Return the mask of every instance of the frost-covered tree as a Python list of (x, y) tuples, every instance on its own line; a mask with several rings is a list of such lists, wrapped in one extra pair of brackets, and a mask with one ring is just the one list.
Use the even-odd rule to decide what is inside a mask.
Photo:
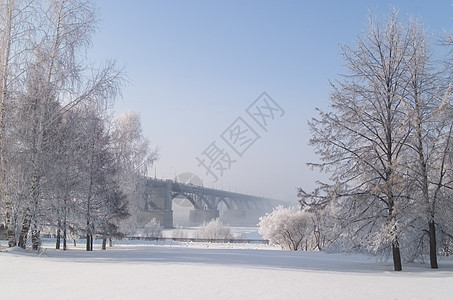
[(118, 238), (124, 237), (123, 236), (119, 229), (119, 225), (120, 221), (129, 217), (127, 197), (125, 195), (119, 188), (116, 182), (113, 180), (108, 182), (105, 186), (104, 197), (104, 203), (100, 210), (98, 219), (97, 232), (101, 235), (102, 239), (102, 250), (106, 250), (106, 243), (107, 239)]
[(74, 220), (73, 216), (77, 210), (76, 202), (74, 200), (77, 194), (77, 189), (80, 185), (81, 173), (80, 160), (83, 155), (81, 144), (80, 144), (83, 139), (84, 133), (79, 126), (81, 119), (80, 113), (75, 110), (65, 113), (59, 121), (56, 134), (59, 136), (59, 142), (53, 153), (53, 158), (51, 174), (51, 185), (46, 188), (53, 192), (48, 195), (52, 213), (48, 215), (48, 219), (46, 223), (51, 227), (56, 227), (56, 249), (60, 249), (61, 241), (63, 244), (63, 250), (67, 250), (67, 241), (70, 229), (70, 224), (74, 230)]
[[(323, 162), (311, 165), (332, 173), (331, 180), (336, 184), (320, 186), (329, 194), (333, 194), (341, 207), (338, 216), (342, 227), (349, 229), (358, 244), (367, 249), (382, 250), (391, 249), (395, 271), (402, 270), (400, 247), (400, 240), (404, 235), (404, 212), (408, 205), (407, 196), (406, 164), (407, 150), (406, 144), (411, 132), (408, 126), (408, 117), (402, 108), (406, 90), (408, 69), (405, 65), (406, 59), (411, 56), (410, 37), (406, 28), (398, 22), (397, 13), (393, 12), (385, 23), (380, 24), (371, 18), (368, 32), (363, 36), (358, 38), (356, 48), (343, 47), (343, 53), (349, 72), (343, 80), (332, 86), (330, 113), (319, 110), (320, 118), (311, 120), (310, 127), (313, 134), (310, 142), (316, 149)], [(315, 200), (320, 193), (307, 194), (301, 191), (301, 195)]]
[(41, 202), (42, 182), (46, 172), (46, 161), (43, 156), (49, 153), (45, 148), (51, 148), (52, 143), (56, 142), (52, 135), (46, 135), (54, 124), (53, 119), (58, 118), (59, 112), (55, 109), (50, 109), (63, 102), (69, 93), (70, 96), (80, 76), (80, 68), (77, 61), (78, 51), (89, 42), (90, 34), (93, 30), (94, 22), (92, 10), (88, 2), (64, 0), (38, 4), (36, 14), (42, 15), (40, 27), (42, 31), (36, 32), (35, 45), (33, 49), (33, 71), (29, 79), (30, 88), (26, 96), (36, 102), (34, 110), (34, 132), (32, 138), (32, 149), (30, 155), (32, 179), (30, 185), (29, 204), (25, 213), (19, 240), (19, 246), (25, 248), (28, 232), (31, 227), (33, 248), (37, 250), (40, 239), (40, 224), (39, 217)]
[[(73, 215), (80, 215), (80, 186), (75, 179), (83, 164), (77, 149), (83, 148), (83, 135), (76, 133), (77, 121), (83, 124), (83, 118), (74, 118), (83, 114), (74, 113), (81, 105), (90, 106), (95, 109), (114, 99), (118, 95), (121, 83), (121, 72), (112, 61), (96, 69), (87, 67), (83, 55), (90, 42), (96, 24), (95, 11), (92, 1), (78, 0), (28, 1), (24, 0), (6, 0), (0, 2), (0, 62), (1, 68), (0, 81), (1, 85), (0, 122), (0, 203), (8, 230), (9, 245), (13, 247), (17, 243), (24, 249), (31, 231), (33, 249), (39, 248), (41, 227), (54, 227), (64, 231), (69, 227), (64, 222), (76, 220), (78, 217), (68, 219), (69, 210)], [(80, 139), (78, 144), (70, 141)]]
[(129, 174), (146, 175), (153, 162), (157, 159), (157, 149), (151, 149), (149, 140), (143, 135), (140, 117), (136, 112), (125, 112), (118, 117), (113, 123), (112, 136), (112, 151), (118, 164), (121, 168), (121, 172), (128, 172)]
[(6, 111), (5, 107), (8, 100), (8, 88), (10, 75), (9, 72), (10, 59), (11, 55), (12, 33), (12, 27), (14, 22), (13, 17), (13, 13), (15, 2), (1, 2), (0, 4), (1, 17), (0, 34), (0, 39), (1, 43), (0, 47), (0, 67), (1, 71), (0, 76), (0, 91), (1, 95), (0, 104), (0, 205), (5, 204), (5, 215), (7, 227), (7, 234), (10, 248), (11, 247), (16, 245), (15, 235), (12, 230), (12, 215), (11, 201), (6, 199), (6, 154), (5, 117)]
[(335, 206), (332, 230), (328, 235), (330, 240), (336, 247), (387, 253), (391, 249), (395, 270), (402, 270), (400, 247), (404, 245), (404, 257), (409, 261), (422, 257), (428, 252), (432, 268), (437, 268), (437, 239), (436, 227), (451, 228), (451, 221), (446, 215), (451, 208), (451, 166), (452, 110), (449, 100), (450, 88), (432, 61), (426, 34), (420, 25), (412, 20), (403, 26), (398, 20), (397, 13), (393, 12), (384, 25), (371, 20), (368, 33), (358, 39), (356, 49), (342, 47), (349, 72), (341, 81), (334, 85), (331, 97), (332, 112), (319, 112), (321, 117), (310, 122), (313, 135), (311, 143), (320, 155), (322, 162), (310, 165), (332, 173), (331, 179), (335, 184), (321, 184), (312, 194), (300, 189), (299, 194), (303, 208), (320, 213)]
[(106, 124), (106, 116), (103, 111), (93, 110), (90, 106), (84, 111), (85, 123), (78, 125), (84, 128), (85, 134), (85, 142), (81, 145), (84, 149), (81, 161), (81, 177), (78, 197), (82, 205), (82, 211), (84, 216), (86, 243), (86, 251), (92, 251), (94, 235), (96, 234), (99, 223), (105, 224), (108, 218), (108, 214), (111, 209), (108, 202), (112, 200), (110, 192), (114, 192), (116, 188), (116, 182), (112, 180), (117, 170), (114, 165), (113, 155), (109, 151), (110, 138)]
[[(404, 101), (404, 109), (409, 118), (409, 126), (412, 132), (406, 143), (411, 151), (411, 160), (408, 160), (408, 179), (411, 183), (411, 192), (409, 196), (413, 203), (410, 208), (414, 217), (419, 217), (427, 225), (419, 227), (419, 233), (414, 236), (413, 243), (418, 246), (411, 253), (415, 257), (425, 254), (422, 245), (428, 244), (431, 268), (438, 268), (437, 259), (436, 224), (440, 225), (444, 224), (441, 217), (442, 212), (445, 208), (445, 186), (448, 182), (447, 173), (451, 172), (451, 165), (447, 162), (450, 154), (453, 124), (452, 119), (452, 108), (449, 102), (449, 89), (433, 64), (426, 34), (420, 25), (415, 22), (411, 22), (408, 29), (410, 56), (404, 61), (408, 70), (406, 90)], [(419, 239), (424, 239), (426, 236), (429, 243), (424, 243)]]
[(111, 132), (111, 143), (110, 150), (114, 158), (117, 168), (116, 179), (121, 189), (125, 194), (129, 203), (128, 207), (131, 217), (121, 222), (121, 228), (132, 234), (139, 228), (143, 228), (148, 219), (141, 216), (144, 209), (144, 190), (148, 187), (145, 185), (148, 172), (154, 162), (158, 157), (158, 150), (151, 148), (149, 140), (143, 136), (141, 123), (139, 115), (134, 112), (126, 112), (114, 120)]
[(306, 211), (295, 207), (287, 207), (279, 206), (270, 213), (260, 218), (259, 224), (259, 234), (265, 239), (269, 240), (270, 244), (278, 245), (285, 249), (294, 251), (306, 249), (308, 248), (308, 239), (312, 237), (314, 227), (313, 224), (312, 215)]
[(27, 68), (27, 58), (30, 53), (29, 49), (32, 48), (30, 44), (32, 33), (36, 27), (29, 21), (35, 10), (34, 9), (33, 1), (4, 0), (6, 1), (0, 1), (0, 104), (0, 208), (0, 212), (4, 217), (7, 228), (8, 242), (10, 247), (17, 245), (16, 230), (17, 215), (15, 214), (17, 207), (11, 194), (18, 195), (12, 190), (8, 191), (8, 169), (10, 166), (8, 163), (8, 132), (7, 127), (13, 122), (8, 116), (13, 113), (12, 109), (16, 98), (16, 93), (23, 83), (26, 73), (24, 72)]

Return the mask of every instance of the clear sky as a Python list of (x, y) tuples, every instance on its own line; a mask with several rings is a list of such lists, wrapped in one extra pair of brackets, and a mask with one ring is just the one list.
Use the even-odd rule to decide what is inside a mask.
[[(317, 160), (313, 150), (308, 144), (310, 136), (307, 121), (316, 115), (315, 108), (327, 108), (329, 101), (329, 80), (335, 80), (344, 70), (339, 44), (354, 46), (355, 36), (366, 30), (368, 14), (372, 11), (382, 16), (393, 6), (399, 8), (401, 20), (406, 20), (409, 16), (418, 17), (432, 35), (435, 44), (446, 32), (453, 32), (453, 8), (451, 0), (415, 1), (329, 1), (322, 0), (302, 1), (198, 1), (96, 0), (100, 16), (99, 29), (93, 40), (93, 46), (88, 54), (93, 61), (112, 58), (125, 65), (129, 83), (123, 90), (123, 99), (116, 104), (117, 113), (130, 110), (139, 111), (145, 134), (160, 151), (160, 159), (151, 174), (162, 178), (174, 178), (176, 174), (191, 172), (199, 176), (206, 186), (282, 199), (288, 201), (296, 201), (296, 187), (313, 188), (316, 180), (325, 176), (309, 169), (305, 163)], [(266, 132), (246, 113), (247, 109), (265, 91), (284, 112), (274, 110), (274, 119), (267, 118)], [(229, 166), (217, 182), (195, 158), (208, 160), (208, 156), (222, 159), (216, 169)], [(242, 145), (242, 157), (232, 150), (231, 146)], [(236, 123), (239, 116), (247, 126)], [(226, 152), (234, 162), (229, 165)], [(271, 112), (263, 108), (263, 114)], [(268, 101), (270, 107), (277, 107)], [(238, 135), (227, 135), (234, 132)]]

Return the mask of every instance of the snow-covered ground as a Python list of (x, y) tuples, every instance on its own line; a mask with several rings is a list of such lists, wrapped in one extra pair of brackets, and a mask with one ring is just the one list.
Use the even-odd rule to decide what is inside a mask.
[(453, 260), (440, 261), (441, 269), (432, 271), (425, 265), (405, 265), (403, 272), (393, 272), (390, 263), (376, 262), (375, 258), (359, 255), (326, 254), (317, 252), (294, 252), (282, 251), (275, 247), (265, 245), (180, 243), (169, 242), (147, 243), (140, 241), (117, 243), (106, 251), (101, 251), (98, 244), (93, 252), (84, 252), (82, 243), (66, 252), (51, 249), (52, 244), (45, 244), (45, 251), (40, 254), (25, 251), (19, 248), (3, 249), (0, 253), (0, 299), (435, 299), (453, 299)]

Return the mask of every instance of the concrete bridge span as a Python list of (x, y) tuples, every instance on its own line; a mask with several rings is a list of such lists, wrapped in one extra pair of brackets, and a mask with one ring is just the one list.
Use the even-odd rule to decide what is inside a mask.
[(198, 225), (220, 216), (220, 209), (222, 213), (221, 219), (227, 220), (229, 224), (234, 225), (234, 223), (241, 224), (244, 219), (255, 216), (256, 223), (259, 216), (271, 211), (273, 207), (284, 202), (273, 199), (210, 188), (196, 185), (177, 182), (178, 181), (146, 178), (144, 198), (145, 202), (145, 211), (149, 213), (150, 217), (158, 219), (164, 228), (173, 228), (173, 203), (175, 198), (183, 198), (188, 200), (194, 208), (189, 211), (189, 221), (194, 225)]

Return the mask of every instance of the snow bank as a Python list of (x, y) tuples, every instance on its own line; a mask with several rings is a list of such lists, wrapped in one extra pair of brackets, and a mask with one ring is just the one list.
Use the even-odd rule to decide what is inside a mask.
[(27, 250), (21, 248), (16, 246), (16, 247), (9, 248), (5, 248), (8, 253), (15, 254), (22, 254), (20, 255), (28, 254)]

